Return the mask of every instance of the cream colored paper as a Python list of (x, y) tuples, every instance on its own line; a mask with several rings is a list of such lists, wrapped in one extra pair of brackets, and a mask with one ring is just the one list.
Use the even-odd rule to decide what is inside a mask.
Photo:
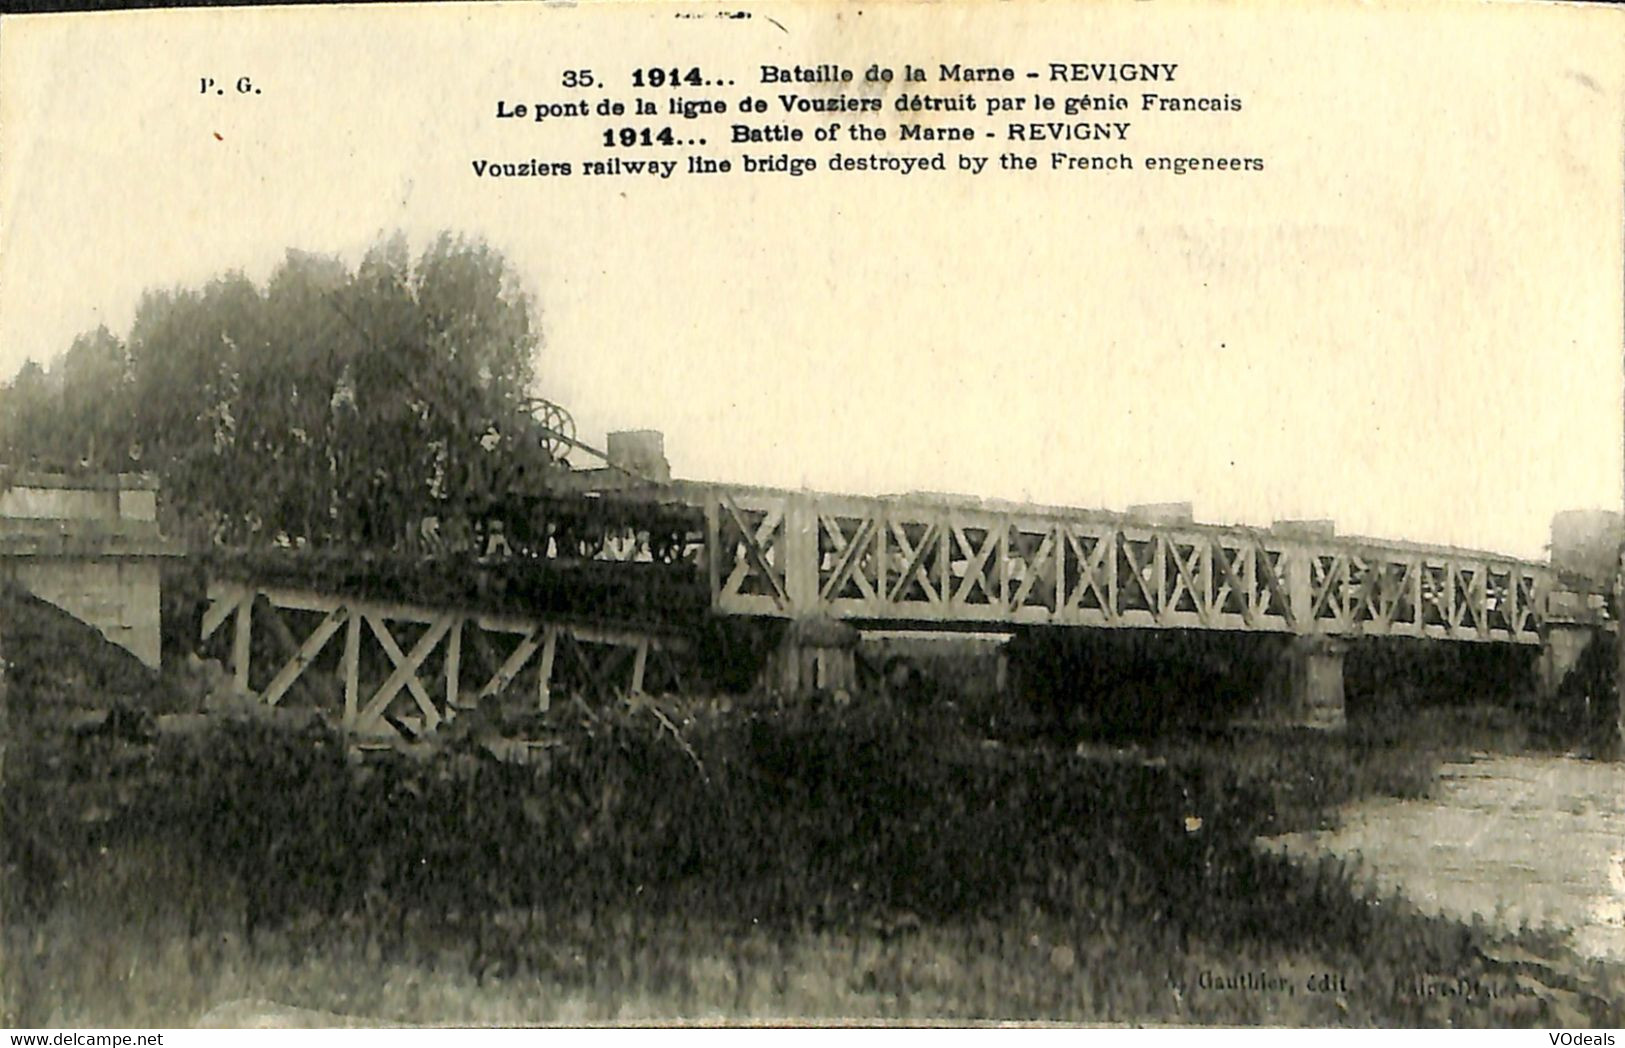
[(1540, 559), (1554, 512), (1621, 505), (1622, 351), (1625, 346), (1625, 14), (1599, 6), (1502, 3), (1009, 3), (679, 3), (236, 9), (7, 18), (0, 22), (0, 381), (99, 324), (125, 332), (145, 288), (198, 285), (229, 269), (263, 280), (289, 248), (356, 257), (397, 229), (419, 246), (443, 229), (484, 239), (508, 258), (539, 305), (545, 339), (537, 392), (570, 408), (591, 444), (613, 429), (658, 428), (678, 477), (864, 493), (932, 491), (1095, 508), (1190, 501), (1198, 520), (1265, 525), (1278, 518), (1334, 519), (1339, 533), (1457, 545)]
[[(570, 407), (594, 440), (608, 428), (660, 428), (679, 476), (863, 492), (927, 489), (1105, 508), (1190, 500), (1200, 521), (1266, 523), (1277, 517), (1336, 518), (1340, 531), (1540, 555), (1553, 511), (1620, 503), (1621, 221), (1625, 48), (1617, 11), (1576, 6), (1457, 3), (1351, 5), (1019, 2), (1014, 4), (449, 6), (186, 11), (7, 18), (0, 39), (0, 371), (52, 356), (98, 322), (125, 331), (144, 287), (198, 284), (229, 268), (264, 277), (288, 247), (356, 256), (380, 234), (403, 229), (419, 244), (443, 228), (483, 237), (508, 256), (542, 306), (541, 393)], [(742, 173), (742, 157), (829, 156), (943, 156), (947, 172)], [(1173, 63), (1174, 82), (1057, 82), (1050, 63)], [(1129, 123), (1126, 141), (1009, 142), (1009, 122)], [(800, 128), (805, 142), (726, 145), (744, 95), (769, 103), (750, 126)], [(1143, 170), (1148, 155), (1258, 159), (1264, 170), (1176, 174)], [(623, 103), (626, 117), (498, 118), (499, 105)], [(880, 113), (783, 113), (780, 94), (879, 100)], [(1240, 112), (1143, 112), (1142, 92), (1241, 101)], [(851, 85), (762, 83), (762, 65), (847, 68)], [(708, 146), (604, 147), (604, 131), (663, 127)], [(570, 177), (479, 177), (473, 161), (570, 162)], [(586, 160), (675, 160), (673, 177), (582, 174)], [(637, 89), (631, 72), (664, 67), (731, 85)], [(976, 113), (898, 112), (902, 94), (977, 98)], [(1133, 158), (1135, 171), (1051, 170), (1052, 153)], [(903, 125), (973, 129), (975, 141), (899, 141)], [(943, 81), (943, 66), (1011, 68), (1013, 82)], [(1131, 109), (1064, 115), (1066, 98), (1115, 94)], [(729, 102), (728, 114), (670, 116), (672, 97)], [(728, 175), (687, 175), (689, 156), (733, 161)], [(1006, 151), (1035, 157), (1035, 172), (999, 170)], [(889, 132), (886, 143), (852, 141), (853, 123)], [(592, 70), (597, 87), (563, 87), (566, 70)], [(1022, 99), (1023, 112), (988, 114), (993, 97)], [(654, 119), (629, 115), (640, 96), (661, 108)], [(961, 154), (988, 161), (980, 175), (957, 170)], [(1052, 96), (1062, 109), (1035, 113), (1033, 95)], [(837, 141), (815, 142), (815, 129), (839, 122)], [(890, 84), (864, 78), (872, 65), (893, 70)], [(905, 63), (926, 71), (926, 82), (903, 83)]]

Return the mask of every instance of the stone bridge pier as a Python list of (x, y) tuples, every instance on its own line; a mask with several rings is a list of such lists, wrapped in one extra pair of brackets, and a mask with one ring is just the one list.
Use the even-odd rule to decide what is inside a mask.
[(787, 694), (815, 691), (833, 692), (841, 690), (852, 692), (856, 689), (856, 651), (861, 633), (851, 625), (833, 619), (804, 618), (787, 622), (781, 640), (770, 653), (763, 675), (763, 684), (770, 689)]
[(1249, 720), (1274, 726), (1335, 730), (1345, 727), (1347, 722), (1344, 677), (1344, 662), (1350, 644), (1342, 639), (1320, 636), (1291, 636), (1274, 645), (1273, 664), (1268, 671)]
[(1544, 641), (1538, 665), (1538, 679), (1541, 697), (1547, 700), (1555, 697), (1566, 680), (1576, 669), (1592, 643), (1607, 642), (1612, 639), (1602, 635), (1599, 626), (1577, 622), (1551, 622), (1546, 625)]

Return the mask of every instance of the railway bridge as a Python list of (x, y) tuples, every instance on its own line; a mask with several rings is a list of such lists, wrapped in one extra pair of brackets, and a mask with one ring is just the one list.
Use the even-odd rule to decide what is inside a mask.
[(764, 671), (780, 689), (850, 686), (860, 630), (1005, 631), (1014, 629), (1199, 631), (1269, 635), (1279, 668), (1259, 701), (1270, 720), (1335, 728), (1344, 718), (1342, 663), (1349, 646), (1367, 637), (1413, 637), (1451, 644), (1540, 646), (1548, 679), (1559, 679), (1606, 617), (1600, 587), (1589, 593), (1545, 564), (1482, 551), (1337, 535), (1328, 522), (1282, 522), (1268, 528), (1203, 524), (1167, 507), (1116, 513), (920, 493), (872, 497), (667, 480), (658, 484), (590, 485), (535, 501), (502, 522), (468, 558), (429, 562), (431, 589), (377, 587), (379, 561), (361, 565), (368, 579), (272, 570), (263, 562), (221, 563), (212, 574), (201, 635), (222, 648), (238, 688), (273, 704), (302, 687), (317, 701), (342, 702), (345, 723), (357, 730), (424, 731), (487, 699), (518, 691), (543, 710), (559, 692), (635, 694), (682, 686), (681, 662), (707, 624), (771, 623)]

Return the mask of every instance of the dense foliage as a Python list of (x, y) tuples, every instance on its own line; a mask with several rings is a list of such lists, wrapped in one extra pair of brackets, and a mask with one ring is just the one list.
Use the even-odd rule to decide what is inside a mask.
[(529, 438), (520, 404), (530, 387), (538, 338), (532, 302), (501, 255), (480, 242), (443, 235), (414, 259), (400, 236), (376, 245), (354, 270), (337, 259), (291, 251), (263, 287), (234, 272), (198, 288), (151, 291), (143, 298), (129, 334), (121, 337), (104, 328), (80, 336), (48, 369), (30, 361), (0, 393), (0, 463), (115, 472), (154, 471), (163, 483), (172, 535), (253, 542), (276, 538), (389, 544), (415, 518), (479, 490)]
[[(851, 980), (881, 980), (900, 1001), (934, 983), (929, 972), (889, 968), (922, 935), (973, 966), (983, 954), (1004, 965), (995, 984), (949, 1002), (938, 1017), (1259, 1020), (1257, 997), (1173, 994), (1204, 964), (1278, 966), (1307, 956), (1344, 974), (1355, 989), (1292, 1014), (1320, 1023), (1614, 1024), (1624, 1017), (1606, 975), (1556, 963), (1540, 940), (1507, 949), (1485, 929), (1419, 915), (1394, 899), (1365, 895), (1341, 866), (1302, 864), (1256, 846), (1257, 834), (1281, 828), (1275, 788), (1337, 768), (1339, 742), (1310, 734), (1264, 747), (1253, 770), (1211, 749), (1176, 761), (984, 743), (937, 716), (875, 702), (843, 709), (705, 713), (627, 708), (587, 715), (531, 764), (503, 763), (472, 742), (418, 755), (384, 753), (361, 759), (314, 723), (299, 731), (254, 717), (154, 739), (138, 725), (110, 724), (58, 749), (56, 774), (12, 779), (7, 806), (26, 831), (10, 844), (23, 910), (44, 915), (54, 906), (52, 884), (107, 857), (158, 847), (162, 873), (146, 894), (179, 901), (194, 944), (230, 912), (248, 949), (299, 963), (359, 948), (369, 964), (458, 962), (473, 978), (534, 979), (624, 994), (652, 980), (697, 978), (704, 956), (763, 941), (900, 943), (890, 962), (852, 960)], [(1416, 997), (1404, 988), (1423, 978), (1530, 988), (1494, 1001)], [(1024, 943), (1033, 927), (1046, 929), (1044, 951), (1027, 961)]]

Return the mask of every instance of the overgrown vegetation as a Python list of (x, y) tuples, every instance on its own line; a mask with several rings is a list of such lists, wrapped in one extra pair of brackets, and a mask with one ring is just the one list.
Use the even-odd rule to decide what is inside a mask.
[[(1348, 780), (1289, 803), (1282, 794), (1359, 759), (1346, 742), (1311, 736), (1235, 742), (1247, 755), (1204, 747), (1168, 756), (986, 743), (943, 717), (874, 701), (843, 709), (580, 711), (531, 765), (501, 762), (471, 739), (427, 756), (384, 752), (359, 761), (333, 733), (249, 718), (149, 740), (132, 729), (39, 740), (6, 791), (13, 941), (25, 1023), (93, 1015), (113, 1022), (103, 997), (136, 1009), (116, 1021), (187, 1022), (216, 1002), (195, 983), (267, 997), (279, 989), (314, 1007), (400, 1021), (610, 1019), (632, 1015), (802, 1016), (1469, 1025), (1620, 1023), (1613, 974), (1563, 957), (1556, 943), (1529, 936), (1511, 948), (1545, 980), (1531, 982), (1487, 929), (1419, 915), (1393, 898), (1372, 898), (1336, 863), (1304, 866), (1256, 847), (1255, 838), (1380, 782)], [(1345, 992), (1278, 994), (1201, 991), (1201, 972), (1339, 972)], [(190, 989), (138, 1000), (135, 976), (106, 967), (107, 953), (166, 967)], [(1462, 980), (1503, 991), (1494, 1000), (1427, 996), (1413, 987)], [(466, 1000), (401, 995), (397, 980), (466, 988)], [(92, 918), (115, 928), (97, 949), (70, 943), (66, 936)], [(351, 976), (318, 990), (310, 971), (348, 971), (358, 964), (377, 984)], [(548, 1003), (498, 1005), (507, 993), (543, 994)]]
[(133, 706), (151, 708), (162, 703), (163, 687), (158, 675), (128, 651), (104, 639), (95, 629), (84, 624), (68, 613), (0, 577), (0, 622), (4, 628), (5, 675), (9, 686), (8, 701), (14, 712), (23, 716), (70, 708), (81, 703), (85, 696), (118, 696)]
[[(160, 719), (152, 711), (185, 708), (184, 675), (162, 681), (56, 610), (11, 590), (6, 610), (15, 719), (3, 790), (7, 1022), (168, 1026), (193, 1022), (224, 1002), (264, 998), (380, 1021), (531, 1023), (673, 1018), (1041, 1019), (1118, 1022), (1520, 1025), (1619, 1023), (1619, 971), (1577, 960), (1551, 935), (1521, 935), (1424, 916), (1332, 861), (1307, 864), (1259, 847), (1257, 838), (1326, 825), (1340, 806), (1369, 796), (1424, 796), (1442, 759), (1522, 741), (1509, 707), (1417, 708), (1401, 721), (1364, 698), (1348, 731), (1190, 730), (1080, 743), (1040, 707), (1025, 721), (1011, 698), (973, 702), (939, 692), (773, 703), (751, 698), (595, 707), (559, 701), (524, 763), (465, 714), (437, 746), (359, 754), (309, 710)], [(1294, 993), (1212, 990), (1202, 979), (1265, 971), (1293, 984)], [(1336, 992), (1308, 993), (1309, 980), (1336, 973)], [(105, 718), (70, 715), (81, 704), (114, 709)], [(1476, 997), (1428, 990), (1479, 986)]]

